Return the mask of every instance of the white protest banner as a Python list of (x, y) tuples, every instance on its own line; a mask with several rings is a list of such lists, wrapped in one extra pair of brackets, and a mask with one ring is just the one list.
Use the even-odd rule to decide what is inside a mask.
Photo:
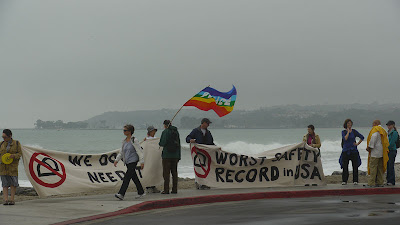
[(163, 171), (161, 154), (163, 149), (159, 145), (160, 138), (155, 138), (153, 139), (146, 139), (146, 141), (141, 142), (140, 145), (142, 146), (144, 153), (144, 158), (145, 166), (142, 172), (143, 174), (142, 183), (147, 185), (142, 187), (157, 186), (163, 184)]
[[(40, 149), (24, 146), (22, 148), (24, 168), (27, 176), (33, 186), (40, 197), (85, 192), (109, 188), (113, 188), (117, 189), (121, 184), (126, 171), (126, 167), (122, 161), (118, 163), (117, 167), (114, 167), (113, 163), (120, 150), (116, 150), (101, 154), (80, 154)], [(146, 152), (145, 155), (145, 165), (143, 170), (137, 169), (136, 171), (143, 187), (154, 186), (162, 183), (162, 171), (161, 150), (158, 145), (159, 140), (153, 139), (142, 143)]]
[[(219, 188), (239, 188), (262, 187), (276, 187), (306, 185), (327, 185), (323, 171), (319, 149), (312, 148), (304, 143), (301, 143), (268, 151), (255, 155), (249, 155), (239, 154), (223, 151), (220, 147), (207, 145), (198, 145), (200, 144), (191, 145), (191, 153), (193, 161), (196, 178), (199, 184)], [(243, 152), (247, 152), (244, 148)]]

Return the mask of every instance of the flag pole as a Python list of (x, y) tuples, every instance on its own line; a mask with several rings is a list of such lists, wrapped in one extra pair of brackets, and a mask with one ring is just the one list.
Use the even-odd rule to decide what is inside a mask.
[(173, 117), (170, 122), (170, 126), (172, 123), (172, 122), (175, 118), (179, 112), (180, 112), (184, 105), (182, 105), (178, 111), (177, 111)]

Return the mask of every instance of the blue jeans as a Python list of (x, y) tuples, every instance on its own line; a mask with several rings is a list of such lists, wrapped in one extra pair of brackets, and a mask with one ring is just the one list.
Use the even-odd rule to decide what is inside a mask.
[(395, 172), (394, 168), (395, 160), (397, 153), (397, 151), (395, 150), (390, 150), (388, 155), (389, 157), (389, 159), (387, 163), (387, 183), (395, 184)]

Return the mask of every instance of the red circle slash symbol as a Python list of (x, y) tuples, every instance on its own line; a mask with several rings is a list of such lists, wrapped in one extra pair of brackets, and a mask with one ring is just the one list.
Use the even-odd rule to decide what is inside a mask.
[[(193, 161), (194, 165), (194, 171), (197, 177), (204, 178), (206, 178), (208, 175), (210, 171), (211, 159), (211, 157), (207, 151), (200, 149), (196, 148), (194, 145), (192, 149), (191, 148), (191, 153), (193, 157)], [(195, 169), (199, 167), (202, 172), (200, 173)], [(193, 152), (195, 155), (193, 156)]]
[[(31, 158), (29, 164), (29, 169), (31, 177), (39, 184), (45, 187), (52, 188), (54, 188), (60, 186), (66, 179), (66, 175), (65, 168), (63, 164), (57, 160), (44, 153), (34, 153)], [(54, 176), (53, 175), (57, 176), (61, 179), (59, 180), (57, 179), (58, 181), (54, 183), (49, 183), (45, 182), (38, 177), (50, 176)], [(40, 170), (41, 166), (48, 170), (52, 172), (50, 173), (41, 173)], [(34, 162), (38, 163), (37, 167), (37, 171), (38, 175), (37, 176), (33, 168)], [(55, 168), (49, 165), (50, 164), (45, 161), (52, 161), (55, 167)], [(41, 155), (45, 157), (42, 159), (42, 161), (37, 158), (40, 154)], [(60, 165), (62, 173), (58, 173)]]

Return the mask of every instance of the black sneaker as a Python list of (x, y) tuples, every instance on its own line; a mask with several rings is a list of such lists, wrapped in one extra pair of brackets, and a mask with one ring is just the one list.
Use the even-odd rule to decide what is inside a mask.
[(161, 191), (156, 188), (158, 187), (154, 187), (153, 189), (152, 187), (152, 193), (160, 193)]
[(210, 187), (205, 185), (201, 185), (199, 189), (202, 190), (209, 190), (210, 188)]

